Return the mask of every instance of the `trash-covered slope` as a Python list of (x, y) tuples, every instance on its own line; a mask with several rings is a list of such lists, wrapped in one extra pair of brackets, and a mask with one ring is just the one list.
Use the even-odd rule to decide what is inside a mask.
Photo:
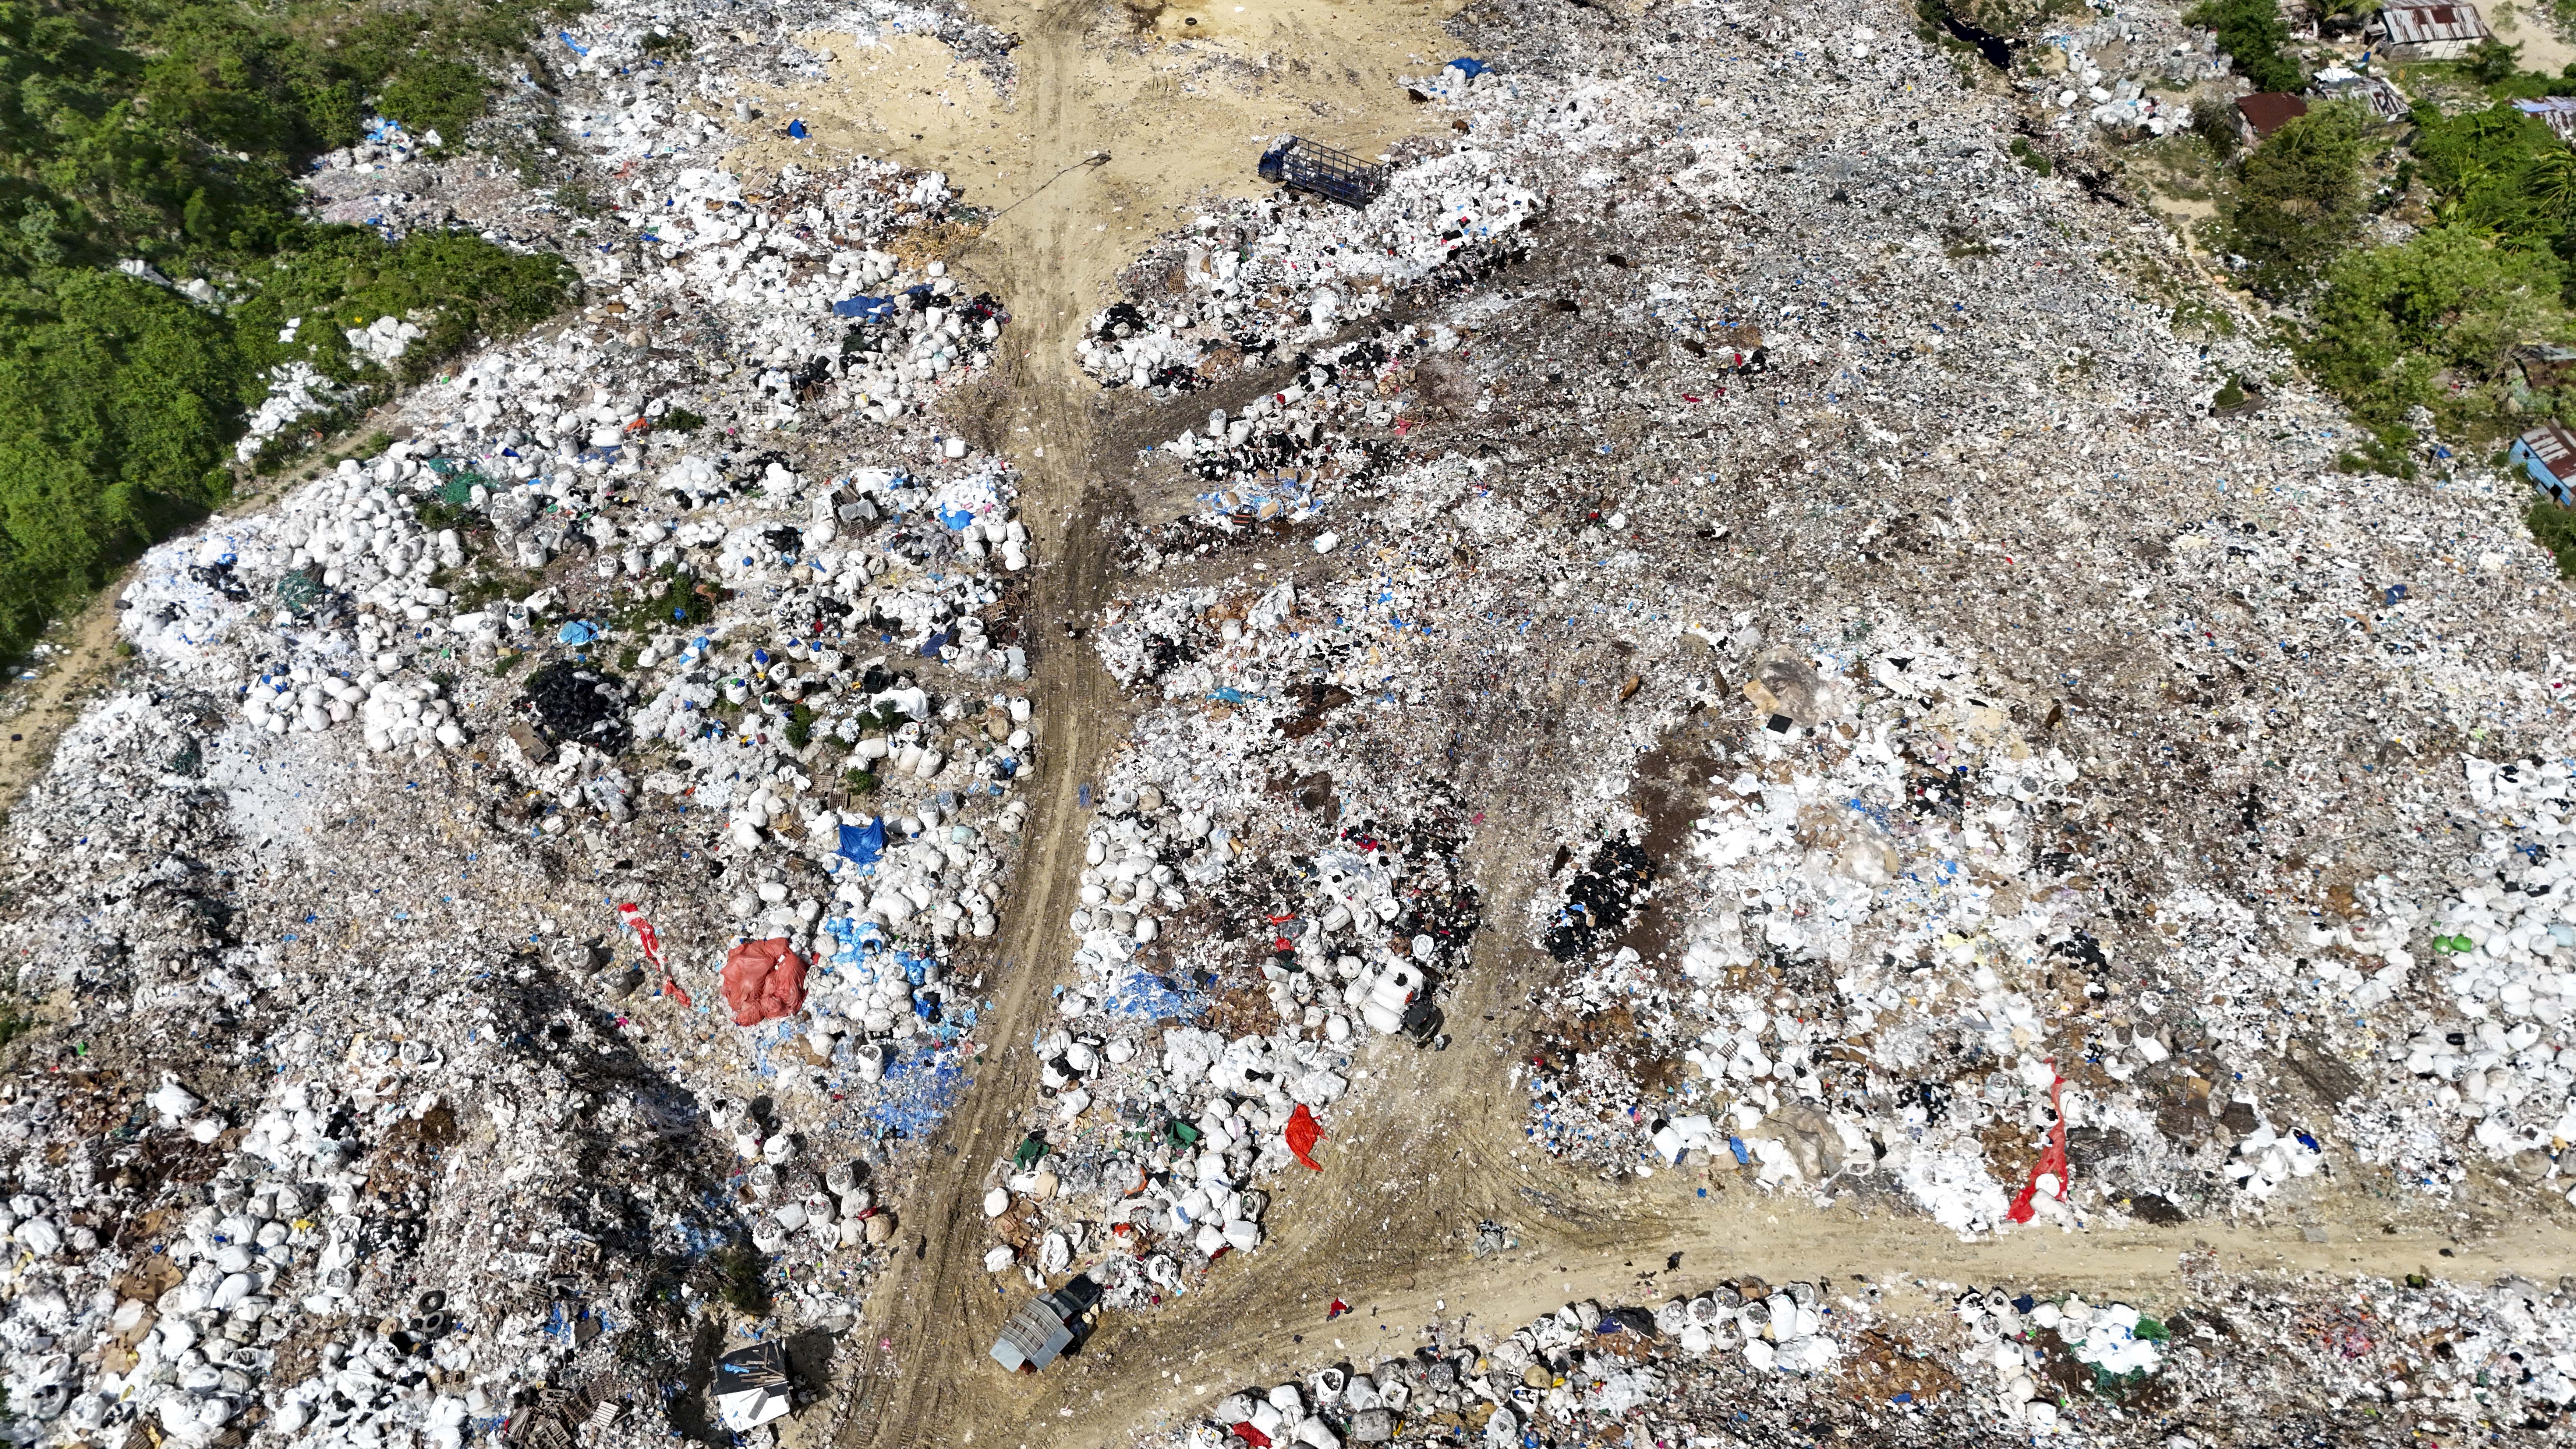
[[(13, 815), (8, 946), (42, 1025), (16, 1045), (8, 1399), (21, 1438), (334, 1441), (838, 1435), (1006, 1431), (1120, 1438), (1188, 1418), (1378, 1287), (1444, 1304), (1461, 1246), (1583, 1231), (1621, 1245), (2002, 1244), (2041, 1226), (2066, 1253), (1927, 1330), (1826, 1262), (1772, 1285), (1713, 1270), (1624, 1314), (1438, 1336), (1441, 1363), (1350, 1347), (1340, 1394), (1227, 1405), (1210, 1431), (1328, 1435), (1584, 1431), (1642, 1419), (1718, 1432), (2205, 1431), (2267, 1408), (2347, 1429), (2399, 1402), (2551, 1420), (2568, 1399), (2561, 1303), (2432, 1276), (2420, 1256), (2561, 1241), (2566, 1067), (2564, 600), (2512, 521), (2518, 485), (2471, 462), (2407, 486), (2336, 471), (2344, 423), (2291, 381), (2251, 417), (2208, 408), (2224, 377), (2274, 365), (2251, 341), (2192, 341), (2150, 297), (2200, 285), (2188, 256), (1998, 146), (1991, 105), (1887, 15), (1694, 11), (1613, 33), (1507, 9), (1459, 23), (1483, 68), (1408, 71), (1421, 119), (1365, 212), (1274, 193), (1206, 198), (1100, 297), (1022, 296), (986, 262), (946, 177), (866, 158), (736, 174), (710, 154), (744, 127), (704, 34), (692, 84), (720, 119), (684, 123), (634, 75), (652, 28), (612, 12), (576, 39), (603, 63), (588, 157), (616, 209), (587, 223), (585, 307), (552, 331), (477, 352), (405, 402), (399, 439), (150, 558), (125, 599), (134, 665)], [(983, 1352), (1002, 1313), (1084, 1272), (1118, 1338), (1002, 1392)], [(2208, 1330), (2170, 1255), (2201, 1231), (2306, 1255)], [(1022, 456), (991, 415), (1013, 362), (1099, 402), (1058, 425), (1097, 446), (1076, 461)], [(1106, 517), (1120, 574), (1095, 609), (1037, 605), (1063, 523)], [(2334, 1324), (2329, 1400), (2255, 1376), (2222, 1339)], [(1104, 752), (1058, 759), (1066, 696)], [(1646, 1275), (1579, 1263), (1601, 1302)], [(1247, 1342), (1172, 1342), (1218, 1312)], [(1048, 360), (1012, 337), (1061, 315)], [(1195, 1398), (1170, 1361), (1216, 1356)]]

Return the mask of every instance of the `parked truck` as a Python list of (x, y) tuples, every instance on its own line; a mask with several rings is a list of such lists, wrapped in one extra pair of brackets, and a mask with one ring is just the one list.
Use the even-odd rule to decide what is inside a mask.
[(1103, 1290), (1086, 1274), (1077, 1274), (1058, 1290), (1038, 1296), (1022, 1304), (1005, 1323), (990, 1355), (1007, 1370), (1023, 1373), (1039, 1372), (1083, 1337), (1082, 1317), (1098, 1304)]
[(1364, 208), (1384, 189), (1386, 168), (1365, 162), (1347, 153), (1295, 136), (1286, 136), (1261, 156), (1258, 170), (1261, 178), (1356, 208)]

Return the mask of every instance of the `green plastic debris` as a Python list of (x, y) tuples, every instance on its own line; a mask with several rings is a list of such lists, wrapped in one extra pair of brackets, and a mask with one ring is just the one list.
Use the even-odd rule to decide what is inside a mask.
[(280, 579), (276, 587), (277, 597), (281, 607), (300, 615), (311, 611), (319, 601), (324, 590), (318, 570), (309, 565), (304, 568), (287, 572)]
[(1050, 1150), (1042, 1135), (1032, 1132), (1016, 1149), (1013, 1160), (1015, 1170), (1025, 1171), (1042, 1159)]
[(1201, 1131), (1191, 1124), (1175, 1118), (1166, 1123), (1165, 1134), (1169, 1143), (1174, 1146), (1195, 1146), (1201, 1139)]

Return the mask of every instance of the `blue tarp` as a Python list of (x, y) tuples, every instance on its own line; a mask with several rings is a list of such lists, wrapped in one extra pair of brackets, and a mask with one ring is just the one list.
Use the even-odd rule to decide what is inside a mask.
[(836, 316), (872, 321), (890, 321), (895, 311), (892, 299), (888, 297), (860, 295), (833, 303), (833, 311)]
[(1491, 69), (1486, 63), (1471, 57), (1459, 57), (1449, 62), (1450, 66), (1457, 69), (1465, 76), (1471, 80)]
[(571, 645), (583, 645), (593, 642), (600, 633), (593, 625), (579, 621), (572, 621), (564, 624), (558, 632), (558, 642)]
[(790, 137), (796, 139), (804, 139), (807, 134), (807, 130), (802, 120), (792, 120), (786, 131)]
[(883, 854), (887, 842), (882, 817), (872, 818), (864, 827), (844, 824), (839, 827), (837, 853), (857, 864), (864, 865), (875, 863)]

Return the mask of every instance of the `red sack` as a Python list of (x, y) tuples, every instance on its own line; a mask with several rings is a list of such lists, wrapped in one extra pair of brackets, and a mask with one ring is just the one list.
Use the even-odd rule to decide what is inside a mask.
[(807, 963), (781, 939), (742, 942), (729, 952), (720, 976), (723, 993), (737, 1025), (748, 1026), (790, 1015), (802, 1007)]
[(1284, 1128), (1285, 1141), (1299, 1161), (1312, 1170), (1320, 1171), (1321, 1167), (1311, 1154), (1311, 1149), (1324, 1136), (1306, 1104), (1299, 1103)]
[[(2070, 1188), (2065, 1126), (2061, 1106), (2051, 1125), (2050, 1140), (2031, 1170), (2027, 1183), (2014, 1198), (2006, 1216), (2015, 1223), (2028, 1223), (2035, 1215), (2033, 1200), (2037, 1191), (2039, 1178), (2044, 1174), (2055, 1174), (2058, 1184), (2055, 1196), (2061, 1201), (2066, 1199)], [(2052, 1072), (2051, 1097), (2053, 1106), (2058, 1106), (2063, 1079), (2055, 1076), (2051, 1057)]]
[(1273, 1443), (1272, 1439), (1246, 1420), (1233, 1425), (1232, 1432), (1256, 1449), (1268, 1449)]

